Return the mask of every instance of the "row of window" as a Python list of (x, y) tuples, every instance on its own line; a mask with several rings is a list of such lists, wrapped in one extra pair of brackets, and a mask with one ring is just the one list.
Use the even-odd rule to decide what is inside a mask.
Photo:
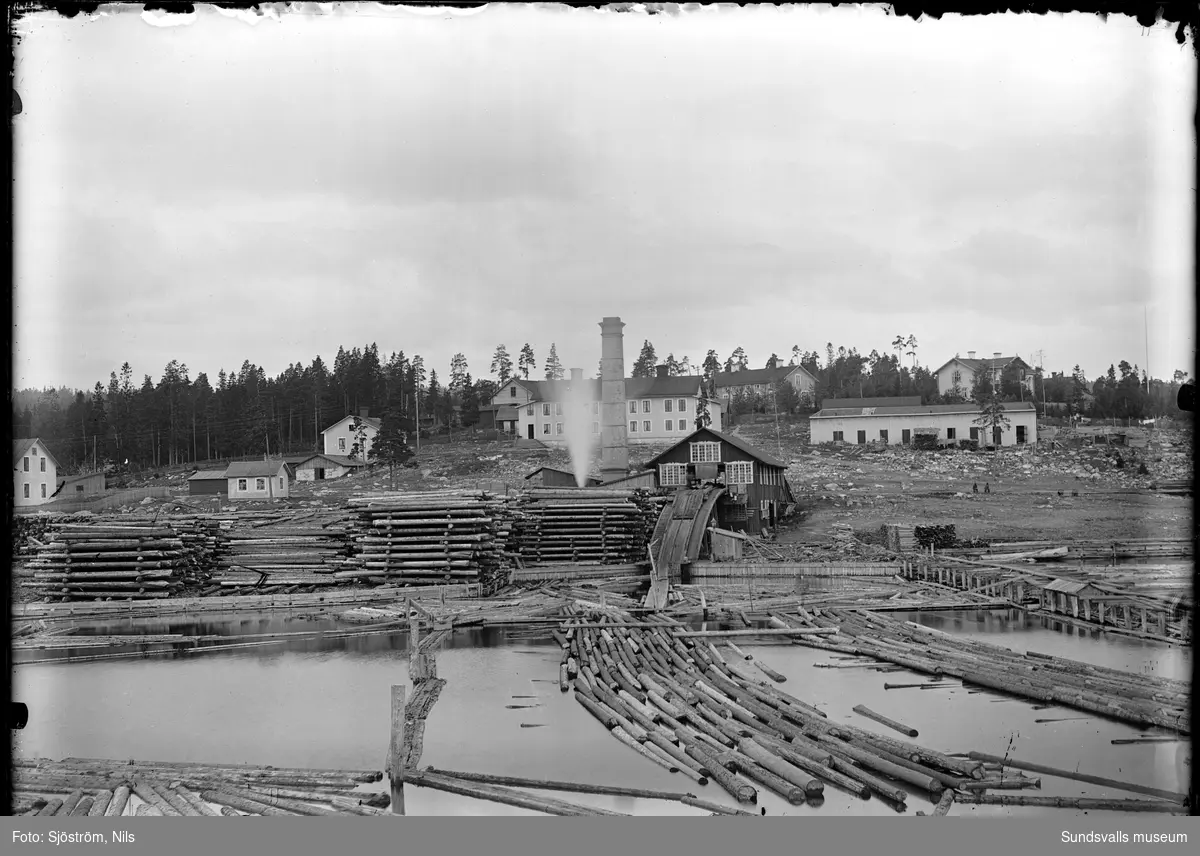
[[(30, 460), (28, 456), (23, 458), (23, 469), (26, 473), (30, 471)], [(39, 461), (40, 465), (40, 472), (46, 472), (46, 459), (42, 457)], [(36, 454), (36, 449), (31, 450), (35, 456)]]
[[(266, 491), (266, 478), (255, 478), (255, 491)], [(237, 491), (248, 491), (248, 479), (242, 478), (238, 478)], [(284, 477), (278, 479), (280, 489), (284, 489)]]
[[(669, 413), (677, 411), (681, 413), (687, 412), (687, 399), (663, 399), (663, 411)], [(629, 405), (629, 413), (652, 413), (651, 400), (630, 400)], [(550, 417), (552, 404), (544, 401), (541, 406), (541, 413), (543, 417)], [(553, 403), (554, 416), (563, 416), (563, 403)], [(591, 411), (594, 416), (598, 414), (598, 402), (591, 402)], [(529, 417), (534, 415), (534, 404), (529, 404), (526, 409), (526, 413)]]
[[(1026, 426), (1016, 426), (1016, 439), (1018, 444), (1026, 443)], [(949, 426), (946, 430), (945, 440), (957, 440), (957, 429)], [(901, 442), (906, 445), (911, 443), (911, 429), (902, 429)], [(867, 443), (867, 430), (858, 430), (857, 435), (857, 444), (863, 444)], [(979, 427), (970, 427), (969, 432), (969, 439), (973, 441), (979, 441)], [(879, 429), (879, 440), (885, 443), (889, 442), (889, 429)], [(844, 442), (844, 431), (833, 431), (833, 442)], [(999, 442), (1002, 429), (994, 428), (994, 442)]]
[[(30, 498), (30, 484), (23, 484), (23, 494), (24, 498)], [(47, 484), (40, 484), (40, 494), (43, 499), (47, 498)]]
[[(754, 463), (750, 461), (728, 462), (725, 467), (725, 482), (729, 485), (746, 485), (754, 483)], [(682, 486), (686, 484), (687, 478), (687, 464), (677, 463), (659, 464), (659, 476), (660, 484), (664, 486)]]

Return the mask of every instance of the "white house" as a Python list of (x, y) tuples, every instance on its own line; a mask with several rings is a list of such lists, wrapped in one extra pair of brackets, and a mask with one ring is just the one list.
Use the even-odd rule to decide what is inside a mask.
[(815, 394), (817, 379), (804, 367), (797, 365), (786, 365), (771, 369), (744, 369), (716, 373), (714, 381), (716, 396), (727, 408), (735, 392), (763, 394), (769, 393), (780, 381), (787, 381), (800, 396), (806, 394), (810, 397)]
[(365, 462), (359, 459), (340, 455), (316, 454), (297, 464), (295, 470), (297, 482), (324, 480), (339, 478), (365, 466)]
[(999, 352), (995, 352), (991, 358), (976, 359), (976, 351), (968, 351), (968, 355), (965, 359), (957, 355), (933, 372), (937, 379), (939, 394), (945, 395), (957, 389), (962, 396), (970, 398), (976, 374), (982, 371), (991, 373), (993, 385), (998, 385), (1003, 371), (1010, 366), (1014, 366), (1020, 370), (1020, 379), (1025, 380), (1027, 372), (1032, 377), (1032, 369), (1018, 356), (1004, 356)]
[(228, 495), (230, 500), (287, 498), (290, 494), (290, 482), (285, 464), (281, 459), (267, 461), (235, 462), (229, 465), (225, 472), (228, 483)]
[[(579, 419), (585, 423), (587, 433), (599, 445), (600, 421), (601, 379), (583, 378), (581, 369), (571, 369), (571, 379), (551, 381), (511, 380), (493, 399), (493, 403), (517, 408), (517, 436), (554, 445), (567, 443), (569, 419)], [(722, 408), (720, 402), (705, 397), (702, 376), (667, 376), (663, 366), (653, 378), (625, 378), (627, 441), (632, 444), (680, 439), (696, 429), (695, 422), (700, 401), (706, 402), (711, 426), (720, 427)]]
[[(323, 451), (327, 455), (349, 456), (358, 439), (352, 429), (355, 417), (351, 415), (345, 417), (327, 428), (323, 432)], [(359, 457), (366, 460), (370, 447), (378, 433), (381, 423), (379, 419), (367, 416), (363, 413), (358, 418), (362, 424), (363, 444)]]
[(37, 437), (13, 440), (14, 466), (14, 503), (17, 507), (38, 505), (48, 502), (56, 491), (58, 462), (41, 441)]
[(994, 429), (993, 436), (987, 436), (988, 430), (975, 422), (980, 416), (980, 409), (973, 403), (938, 405), (918, 405), (908, 404), (859, 407), (853, 399), (826, 399), (820, 411), (810, 417), (810, 435), (812, 444), (839, 442), (862, 445), (874, 443), (893, 445), (909, 445), (917, 435), (934, 435), (941, 444), (956, 445), (962, 441), (975, 440), (982, 445), (1011, 446), (1037, 442), (1036, 410), (1030, 402), (1009, 402), (1004, 405), (1004, 414), (1010, 424), (1002, 429)]

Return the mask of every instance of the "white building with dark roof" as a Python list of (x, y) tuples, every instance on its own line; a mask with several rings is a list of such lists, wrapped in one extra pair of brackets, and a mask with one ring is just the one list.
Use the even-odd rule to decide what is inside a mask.
[(287, 498), (290, 494), (290, 481), (285, 463), (280, 459), (262, 461), (240, 462), (231, 463), (225, 471), (229, 500), (248, 499), (272, 499)]
[(379, 431), (381, 424), (380, 419), (363, 414), (357, 417), (349, 415), (327, 427), (323, 432), (323, 451), (326, 455), (349, 456), (358, 440), (353, 430), (353, 425), (356, 418), (362, 423), (363, 439), (363, 447), (358, 456), (365, 460), (372, 444)]
[(976, 351), (969, 351), (966, 359), (957, 355), (933, 372), (937, 379), (939, 394), (945, 395), (957, 389), (961, 395), (970, 398), (975, 378), (979, 372), (990, 373), (994, 387), (999, 385), (1003, 371), (1011, 366), (1017, 368), (1020, 372), (1019, 378), (1024, 381), (1027, 374), (1032, 376), (1032, 369), (1018, 356), (1004, 356), (999, 352), (994, 353), (992, 357), (976, 359)]
[(14, 505), (20, 507), (24, 507), (43, 504), (50, 501), (57, 489), (57, 472), (59, 465), (56, 459), (38, 437), (13, 440), (14, 476)]
[(980, 408), (974, 403), (939, 405), (925, 405), (908, 403), (886, 404), (887, 399), (874, 399), (866, 406), (852, 399), (826, 399), (822, 405), (822, 409), (810, 417), (810, 435), (812, 444), (827, 443), (910, 445), (918, 435), (935, 436), (940, 445), (957, 445), (964, 441), (977, 441), (980, 445), (1016, 446), (1037, 442), (1036, 412), (1033, 404), (1026, 402), (1008, 402), (1004, 404), (1004, 415), (1009, 423), (1006, 427), (995, 429), (990, 437), (988, 429), (977, 422), (981, 414)]

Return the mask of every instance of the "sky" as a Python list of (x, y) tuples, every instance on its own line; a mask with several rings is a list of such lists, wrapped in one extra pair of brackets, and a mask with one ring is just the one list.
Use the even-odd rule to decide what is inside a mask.
[(912, 21), (873, 7), (707, 8), (671, 15), (507, 6), (460, 12), (361, 5), (254, 16), (203, 8), (189, 17), (127, 11), (70, 19), (39, 12), (17, 22), (16, 85), (24, 110), (14, 121), (14, 386), (90, 388), (128, 361), (137, 380), (175, 360), (212, 378), (249, 360), (272, 376), (319, 355), (330, 365), (340, 345), (418, 354), (444, 378), (455, 352), (463, 352), (474, 377), (486, 376), (497, 344), (515, 356), (529, 342), (541, 367), (552, 342), (564, 366), (597, 371), (602, 317), (623, 318), (627, 368), (648, 338), (661, 359), (745, 350), (751, 366), (827, 345), (887, 352), (897, 335), (917, 337), (919, 363), (935, 369), (957, 354), (1015, 353), (1054, 372), (1080, 365), (1092, 378), (1123, 358), (1168, 379), (1176, 368), (1196, 374), (1193, 246), (1195, 57), (1166, 24), (1146, 30), (1124, 17), (1004, 15)]

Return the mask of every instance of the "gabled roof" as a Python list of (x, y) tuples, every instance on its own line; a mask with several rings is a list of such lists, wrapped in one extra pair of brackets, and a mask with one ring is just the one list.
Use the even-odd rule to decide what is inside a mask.
[(959, 363), (976, 372), (981, 368), (996, 369), (1002, 369), (1015, 361), (1026, 368), (1030, 367), (1018, 356), (1002, 356), (998, 358), (974, 359), (956, 356), (932, 372), (937, 375), (941, 370), (955, 362)]
[[(820, 418), (873, 417), (957, 414), (972, 414), (977, 415), (980, 411), (980, 407), (972, 402), (957, 404), (902, 406), (855, 407), (825, 408), (810, 416), (810, 420)], [(1004, 409), (1008, 412), (1032, 412), (1034, 408), (1033, 404), (1026, 402), (1004, 402)]]
[(749, 369), (730, 372), (716, 372), (715, 377), (715, 386), (721, 388), (760, 384), (776, 383), (797, 372), (807, 375), (815, 381), (816, 379), (807, 369), (799, 365), (786, 365), (775, 368)]
[(355, 467), (368, 466), (365, 461), (347, 456), (322, 453), (315, 453), (297, 462), (297, 466), (302, 466), (317, 458), (323, 459), (342, 466), (351, 467)]
[(646, 467), (653, 468), (657, 466), (657, 462), (674, 450), (688, 443), (697, 441), (703, 435), (711, 435), (712, 439), (725, 442), (749, 455), (757, 461), (775, 467), (786, 469), (787, 464), (738, 438), (731, 435), (722, 433), (710, 428), (700, 428), (690, 434), (647, 462)]
[[(381, 424), (381, 419), (374, 417), (359, 417), (361, 421), (379, 431)], [(344, 422), (355, 419), (354, 415), (348, 415), (327, 427), (322, 433), (328, 432)]]
[(39, 438), (21, 438), (13, 440), (13, 459), (14, 467), (22, 459), (28, 449), (35, 445), (40, 449), (42, 454), (53, 461), (56, 467), (61, 466), (55, 457)]
[(226, 477), (226, 470), (200, 470), (191, 475), (188, 480), (224, 480)]
[(225, 478), (268, 477), (275, 477), (280, 470), (284, 468), (284, 461), (276, 459), (267, 461), (234, 462), (229, 465), (225, 472)]
[(1059, 578), (1043, 586), (1044, 590), (1064, 593), (1069, 594), (1075, 594), (1089, 587), (1089, 583), (1084, 581), (1068, 580)]
[(905, 406), (918, 406), (922, 404), (921, 395), (909, 396), (880, 397), (866, 398), (838, 398), (822, 399), (821, 408), (859, 408)]

